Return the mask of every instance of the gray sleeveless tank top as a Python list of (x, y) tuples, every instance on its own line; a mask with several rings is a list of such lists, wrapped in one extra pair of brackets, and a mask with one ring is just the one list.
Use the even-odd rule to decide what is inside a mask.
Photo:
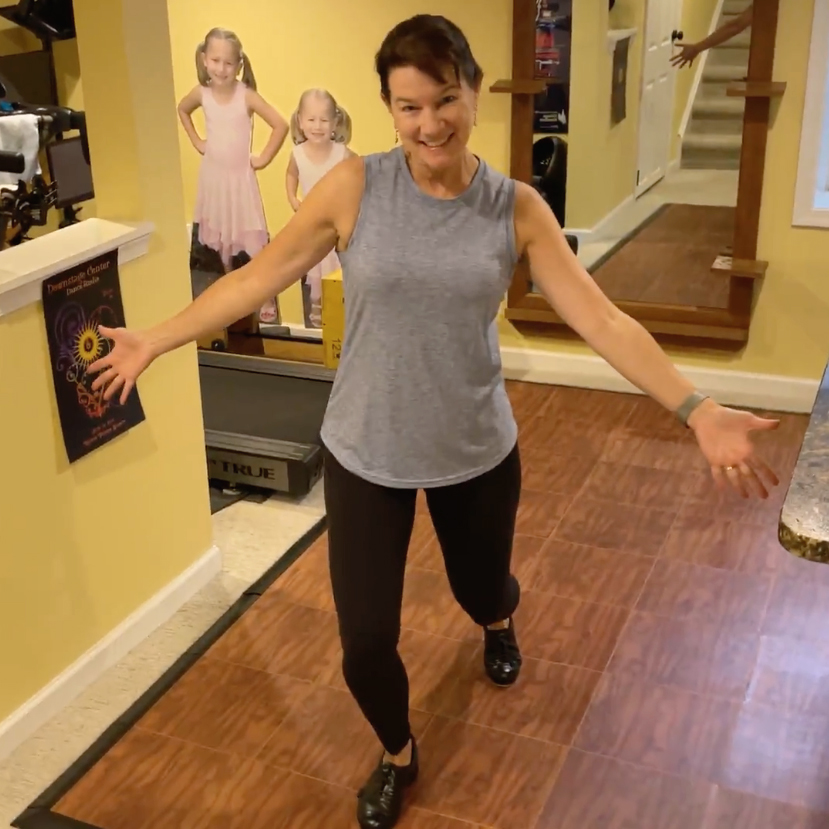
[(440, 199), (427, 195), (415, 184), (400, 146), (391, 151), (365, 156), (365, 185), (358, 219), (347, 249), (340, 253), (343, 276), (345, 323), (342, 352), (320, 436), (328, 449), (347, 470), (373, 483), (396, 488), (424, 488), (464, 482), (497, 466), (516, 445), (517, 428), (502, 376), (496, 317), (501, 301), (508, 288), (517, 259), (513, 226), (515, 182), (481, 161), (469, 187), (455, 199)]

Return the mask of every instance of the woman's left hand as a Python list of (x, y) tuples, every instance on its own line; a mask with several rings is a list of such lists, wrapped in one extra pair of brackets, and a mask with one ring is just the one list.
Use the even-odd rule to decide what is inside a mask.
[(761, 418), (751, 413), (718, 405), (709, 400), (702, 404), (689, 418), (688, 425), (694, 432), (701, 451), (710, 465), (716, 485), (721, 491), (730, 485), (744, 498), (756, 495), (764, 499), (768, 497), (770, 489), (779, 484), (779, 480), (771, 468), (756, 455), (750, 432), (774, 430), (779, 426), (779, 420)]

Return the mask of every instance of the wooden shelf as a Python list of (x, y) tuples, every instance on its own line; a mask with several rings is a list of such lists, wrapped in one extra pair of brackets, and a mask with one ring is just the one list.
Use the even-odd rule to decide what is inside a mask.
[[(696, 320), (694, 311), (690, 308), (684, 308), (677, 315), (678, 319), (670, 320), (660, 314), (658, 319), (646, 313), (637, 315), (636, 309), (641, 303), (616, 302), (615, 304), (637, 320), (651, 334), (683, 337), (734, 344), (747, 342), (749, 329), (748, 324), (735, 324), (724, 319), (722, 324), (715, 321)], [(525, 308), (509, 308), (505, 308), (505, 319), (519, 327), (523, 324), (527, 324), (571, 330), (567, 324), (552, 310), (537, 310)], [(721, 316), (728, 316), (725, 310)]]
[(762, 278), (765, 274), (769, 263), (764, 261), (741, 259), (733, 259), (733, 257), (726, 255), (722, 255), (717, 257), (712, 265), (711, 271), (719, 274), (725, 277)]
[(545, 79), (501, 79), (494, 82), (489, 91), (495, 93), (504, 93), (516, 95), (534, 95), (545, 91), (550, 82)]
[(730, 83), (726, 89), (727, 96), (732, 97), (757, 98), (770, 98), (779, 97), (783, 95), (787, 86), (786, 82), (755, 82), (747, 81)]

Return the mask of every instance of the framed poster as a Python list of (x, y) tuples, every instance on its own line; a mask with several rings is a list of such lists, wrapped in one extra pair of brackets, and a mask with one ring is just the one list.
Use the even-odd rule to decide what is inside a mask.
[(549, 78), (555, 82), (570, 84), (572, 12), (572, 0), (536, 0), (536, 52), (535, 56), (536, 66), (535, 73), (537, 77)]
[(68, 459), (71, 464), (144, 421), (145, 417), (138, 390), (134, 389), (122, 406), (117, 395), (110, 400), (104, 400), (105, 387), (93, 392), (92, 384), (97, 374), (88, 374), (87, 368), (109, 351), (110, 343), (98, 330), (99, 324), (111, 328), (125, 327), (125, 319), (122, 301), (118, 265), (118, 253), (116, 249), (46, 279), (42, 285), (42, 301), (54, 388), (62, 433)]
[(571, 59), (572, 0), (536, 0), (535, 76), (551, 80), (546, 91), (536, 96), (534, 127), (535, 132), (554, 133), (566, 133), (569, 116), (569, 94)]

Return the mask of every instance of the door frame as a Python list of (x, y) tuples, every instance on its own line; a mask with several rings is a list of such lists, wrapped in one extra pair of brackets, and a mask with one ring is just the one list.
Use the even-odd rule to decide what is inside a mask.
[[(637, 142), (636, 147), (637, 169), (637, 175), (644, 142), (643, 117), (643, 108), (642, 104), (645, 90), (645, 66), (648, 43), (648, 36), (647, 27), (649, 12), (653, 3), (663, 3), (672, 6), (673, 29), (678, 30), (681, 25), (683, 0), (646, 0), (643, 12), (641, 35), (641, 44), (639, 48), (640, 63), (639, 104), (637, 115)], [(671, 145), (673, 137), (673, 115), (676, 103), (676, 70), (671, 67), (670, 72), (670, 121), (667, 126), (667, 148), (664, 171), (663, 175), (649, 182), (642, 183), (634, 182), (634, 199), (638, 198), (664, 179), (671, 167)]]

